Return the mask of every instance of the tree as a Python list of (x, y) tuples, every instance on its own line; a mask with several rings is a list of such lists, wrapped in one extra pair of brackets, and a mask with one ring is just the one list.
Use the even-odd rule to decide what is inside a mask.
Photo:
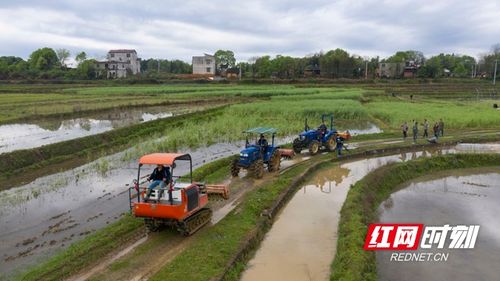
[(229, 68), (234, 67), (236, 62), (233, 51), (227, 50), (219, 50), (214, 54), (215, 58), (216, 67), (219, 72), (221, 72)]
[(96, 77), (96, 63), (98, 62), (92, 59), (88, 59), (90, 60), (85, 60), (80, 62), (76, 70), (77, 74), (78, 77), (82, 79), (95, 79)]
[(67, 49), (61, 48), (56, 50), (56, 54), (59, 61), (60, 66), (66, 67), (65, 62), (69, 57), (70, 55), (70, 53)]
[(30, 56), (29, 60), (28, 61), (30, 68), (30, 69), (37, 70), (43, 70), (43, 71), (52, 69), (52, 68), (60, 66), (59, 61), (59, 60), (56, 53), (53, 49), (45, 47), (45, 48), (38, 49), (33, 52)]
[(383, 62), (394, 63), (400, 63), (410, 61), (414, 61), (416, 64), (421, 65), (425, 62), (425, 58), (422, 52), (413, 50), (410, 50), (406, 51), (398, 51), (392, 56), (384, 60), (383, 61)]
[(79, 64), (86, 60), (87, 58), (87, 56), (85, 52), (84, 51), (80, 52), (80, 53), (76, 55), (75, 59), (78, 64)]

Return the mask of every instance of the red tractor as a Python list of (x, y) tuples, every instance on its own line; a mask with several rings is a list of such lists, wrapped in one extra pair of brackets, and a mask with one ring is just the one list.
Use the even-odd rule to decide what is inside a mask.
[[(134, 182), (134, 186), (129, 189), (129, 200), (131, 210), (134, 216), (144, 218), (145, 224), (150, 231), (157, 231), (163, 226), (170, 226), (176, 229), (182, 234), (186, 236), (191, 235), (211, 220), (212, 214), (211, 209), (207, 207), (208, 201), (208, 194), (217, 194), (227, 199), (229, 194), (228, 187), (223, 185), (208, 185), (198, 182), (193, 182), (192, 177), (192, 160), (190, 154), (172, 153), (155, 153), (142, 156), (139, 161), (137, 178)], [(171, 169), (171, 178), (165, 187), (152, 190), (147, 201), (144, 200), (148, 187), (145, 185), (146, 181), (141, 182), (141, 170), (144, 165), (163, 165)], [(174, 170), (176, 167), (176, 161), (189, 161), (189, 174), (185, 176), (174, 176)]]

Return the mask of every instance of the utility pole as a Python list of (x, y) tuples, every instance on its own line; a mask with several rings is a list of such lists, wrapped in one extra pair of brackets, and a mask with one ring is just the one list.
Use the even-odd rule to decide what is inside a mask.
[(368, 61), (365, 61), (365, 80), (367, 80), (368, 70), (367, 71)]
[(160, 61), (158, 58), (157, 62), (158, 62), (157, 67), (157, 71), (159, 74), (160, 70)]
[(498, 59), (496, 59), (495, 62), (494, 74), (493, 85), (496, 85), (496, 77), (497, 69)]
[(239, 79), (241, 82), (242, 74), (242, 63), (240, 63), (239, 66)]

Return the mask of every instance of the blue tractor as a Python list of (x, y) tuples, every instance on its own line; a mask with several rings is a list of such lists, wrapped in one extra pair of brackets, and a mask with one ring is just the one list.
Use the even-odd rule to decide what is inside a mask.
[[(311, 155), (317, 154), (319, 150), (323, 148), (329, 151), (334, 151), (336, 146), (336, 142), (337, 130), (333, 126), (333, 114), (323, 114), (321, 118), (323, 123), (316, 129), (310, 129), (307, 123), (307, 117), (305, 120), (304, 132), (300, 133), (298, 138), (294, 139), (293, 144), (293, 149), (296, 154), (300, 153), (303, 149), (308, 148)], [(330, 116), (330, 129), (325, 124), (325, 119)]]
[[(231, 173), (233, 177), (237, 177), (241, 169), (247, 169), (250, 176), (256, 178), (262, 178), (264, 173), (265, 165), (269, 172), (273, 172), (278, 171), (280, 167), (281, 157), (280, 150), (275, 144), (275, 135), (277, 130), (273, 128), (267, 128), (259, 127), (243, 131), (247, 134), (245, 148), (240, 151), (239, 158), (233, 160), (231, 167)], [(254, 144), (249, 143), (249, 135), (255, 134), (260, 136)], [(272, 137), (272, 141), (270, 145), (264, 137), (270, 133)]]

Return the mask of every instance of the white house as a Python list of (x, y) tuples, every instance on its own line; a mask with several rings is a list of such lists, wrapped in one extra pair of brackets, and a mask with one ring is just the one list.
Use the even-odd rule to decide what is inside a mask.
[(129, 73), (134, 75), (140, 73), (140, 58), (137, 57), (137, 52), (132, 49), (118, 49), (116, 50), (110, 50), (107, 55), (107, 60), (98, 62), (96, 68), (97, 66), (98, 71), (106, 71), (106, 78), (125, 78)]
[(193, 56), (192, 59), (192, 64), (193, 74), (215, 75), (216, 71), (215, 59), (214, 55), (204, 54), (204, 56)]

